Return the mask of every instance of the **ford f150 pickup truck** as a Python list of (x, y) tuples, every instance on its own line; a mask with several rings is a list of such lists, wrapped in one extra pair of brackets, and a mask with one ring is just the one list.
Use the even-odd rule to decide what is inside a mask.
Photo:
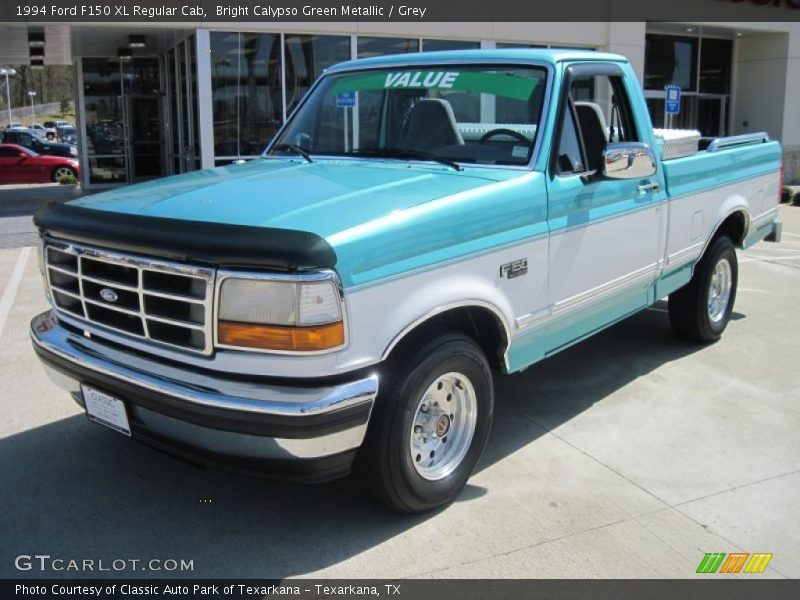
[(372, 58), (336, 65), (323, 74), (257, 160), (152, 181), (49, 207), (35, 219), (42, 233), (41, 264), (51, 310), (32, 319), (33, 345), (52, 378), (70, 391), (90, 419), (159, 448), (205, 464), (316, 482), (355, 472), (370, 493), (394, 510), (417, 513), (450, 502), (472, 474), (489, 436), (493, 410), (493, 372), (515, 373), (668, 296), (670, 322), (680, 337), (698, 342), (715, 342), (728, 324), (737, 290), (737, 249), (780, 234), (777, 216), (782, 150), (763, 133), (705, 140), (693, 132), (653, 131), (639, 83), (625, 57), (580, 51), (501, 50), (446, 52)]

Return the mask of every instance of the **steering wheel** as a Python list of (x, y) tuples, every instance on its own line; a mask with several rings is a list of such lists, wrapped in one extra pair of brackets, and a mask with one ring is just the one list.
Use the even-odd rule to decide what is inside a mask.
[(479, 139), (479, 143), (482, 144), (486, 143), (490, 139), (499, 135), (504, 135), (512, 137), (525, 144), (530, 144), (530, 140), (520, 133), (514, 130), (506, 128), (500, 128), (491, 130), (486, 133)]

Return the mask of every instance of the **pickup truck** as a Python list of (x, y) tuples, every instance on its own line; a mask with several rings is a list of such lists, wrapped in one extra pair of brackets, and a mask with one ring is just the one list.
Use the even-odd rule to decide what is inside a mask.
[(73, 144), (59, 143), (50, 141), (42, 138), (33, 130), (27, 129), (12, 129), (3, 131), (0, 137), (0, 142), (4, 144), (15, 144), (32, 150), (38, 154), (71, 158), (78, 158), (77, 147)]
[(70, 392), (92, 420), (161, 449), (201, 463), (283, 478), (320, 482), (353, 472), (370, 494), (395, 511), (416, 513), (451, 502), (470, 477), (487, 442), (492, 422), (495, 373), (516, 373), (668, 296), (669, 318), (679, 337), (699, 343), (715, 342), (729, 323), (738, 284), (737, 250), (781, 233), (777, 217), (782, 150), (763, 133), (708, 140), (687, 132), (654, 132), (639, 83), (625, 57), (605, 53), (527, 49), (433, 53), (370, 58), (332, 66), (318, 80), (258, 159), (130, 186), (47, 208), (35, 218), (42, 235), (41, 265), (51, 309), (31, 321), (33, 346), (53, 379)]

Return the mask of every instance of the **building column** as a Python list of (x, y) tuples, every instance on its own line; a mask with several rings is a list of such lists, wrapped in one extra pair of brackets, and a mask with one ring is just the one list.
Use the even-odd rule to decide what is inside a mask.
[(800, 184), (800, 116), (797, 111), (800, 104), (800, 30), (796, 27), (789, 32), (786, 72), (787, 74), (785, 92), (782, 135), (784, 157), (785, 177), (787, 183)]
[(206, 29), (197, 29), (195, 37), (196, 41), (197, 73), (197, 88), (198, 126), (201, 164), (201, 168), (214, 168), (213, 104), (211, 74), (211, 61), (210, 32)]
[(644, 85), (645, 44), (646, 22), (608, 22), (608, 42), (602, 49), (608, 52), (619, 54), (627, 57), (641, 84)]

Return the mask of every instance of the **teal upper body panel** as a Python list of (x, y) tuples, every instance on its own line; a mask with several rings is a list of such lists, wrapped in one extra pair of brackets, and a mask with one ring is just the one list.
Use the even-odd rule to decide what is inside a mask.
[[(546, 193), (543, 184), (539, 187), (528, 185), (534, 174), (524, 169), (465, 168), (462, 172), (439, 164), (371, 159), (316, 159), (312, 164), (297, 158), (269, 158), (160, 179), (82, 198), (72, 204), (92, 209), (155, 217), (310, 231), (326, 238), (338, 254), (337, 268), (346, 287), (499, 245), (546, 231)], [(523, 228), (538, 221), (536, 228)]]
[(370, 160), (316, 160), (311, 164), (295, 158), (270, 158), (164, 178), (82, 198), (73, 203), (88, 208), (147, 216), (310, 231), (326, 237), (393, 212), (406, 209), (431, 200), (482, 187), (501, 179), (502, 171), (474, 169), (475, 173), (457, 172), (442, 165)]
[(700, 152), (688, 157), (664, 161), (663, 165), (670, 197), (678, 197), (701, 192), (712, 188), (731, 184), (747, 178), (780, 171), (782, 152), (779, 142), (767, 142), (727, 148), (716, 152)]

